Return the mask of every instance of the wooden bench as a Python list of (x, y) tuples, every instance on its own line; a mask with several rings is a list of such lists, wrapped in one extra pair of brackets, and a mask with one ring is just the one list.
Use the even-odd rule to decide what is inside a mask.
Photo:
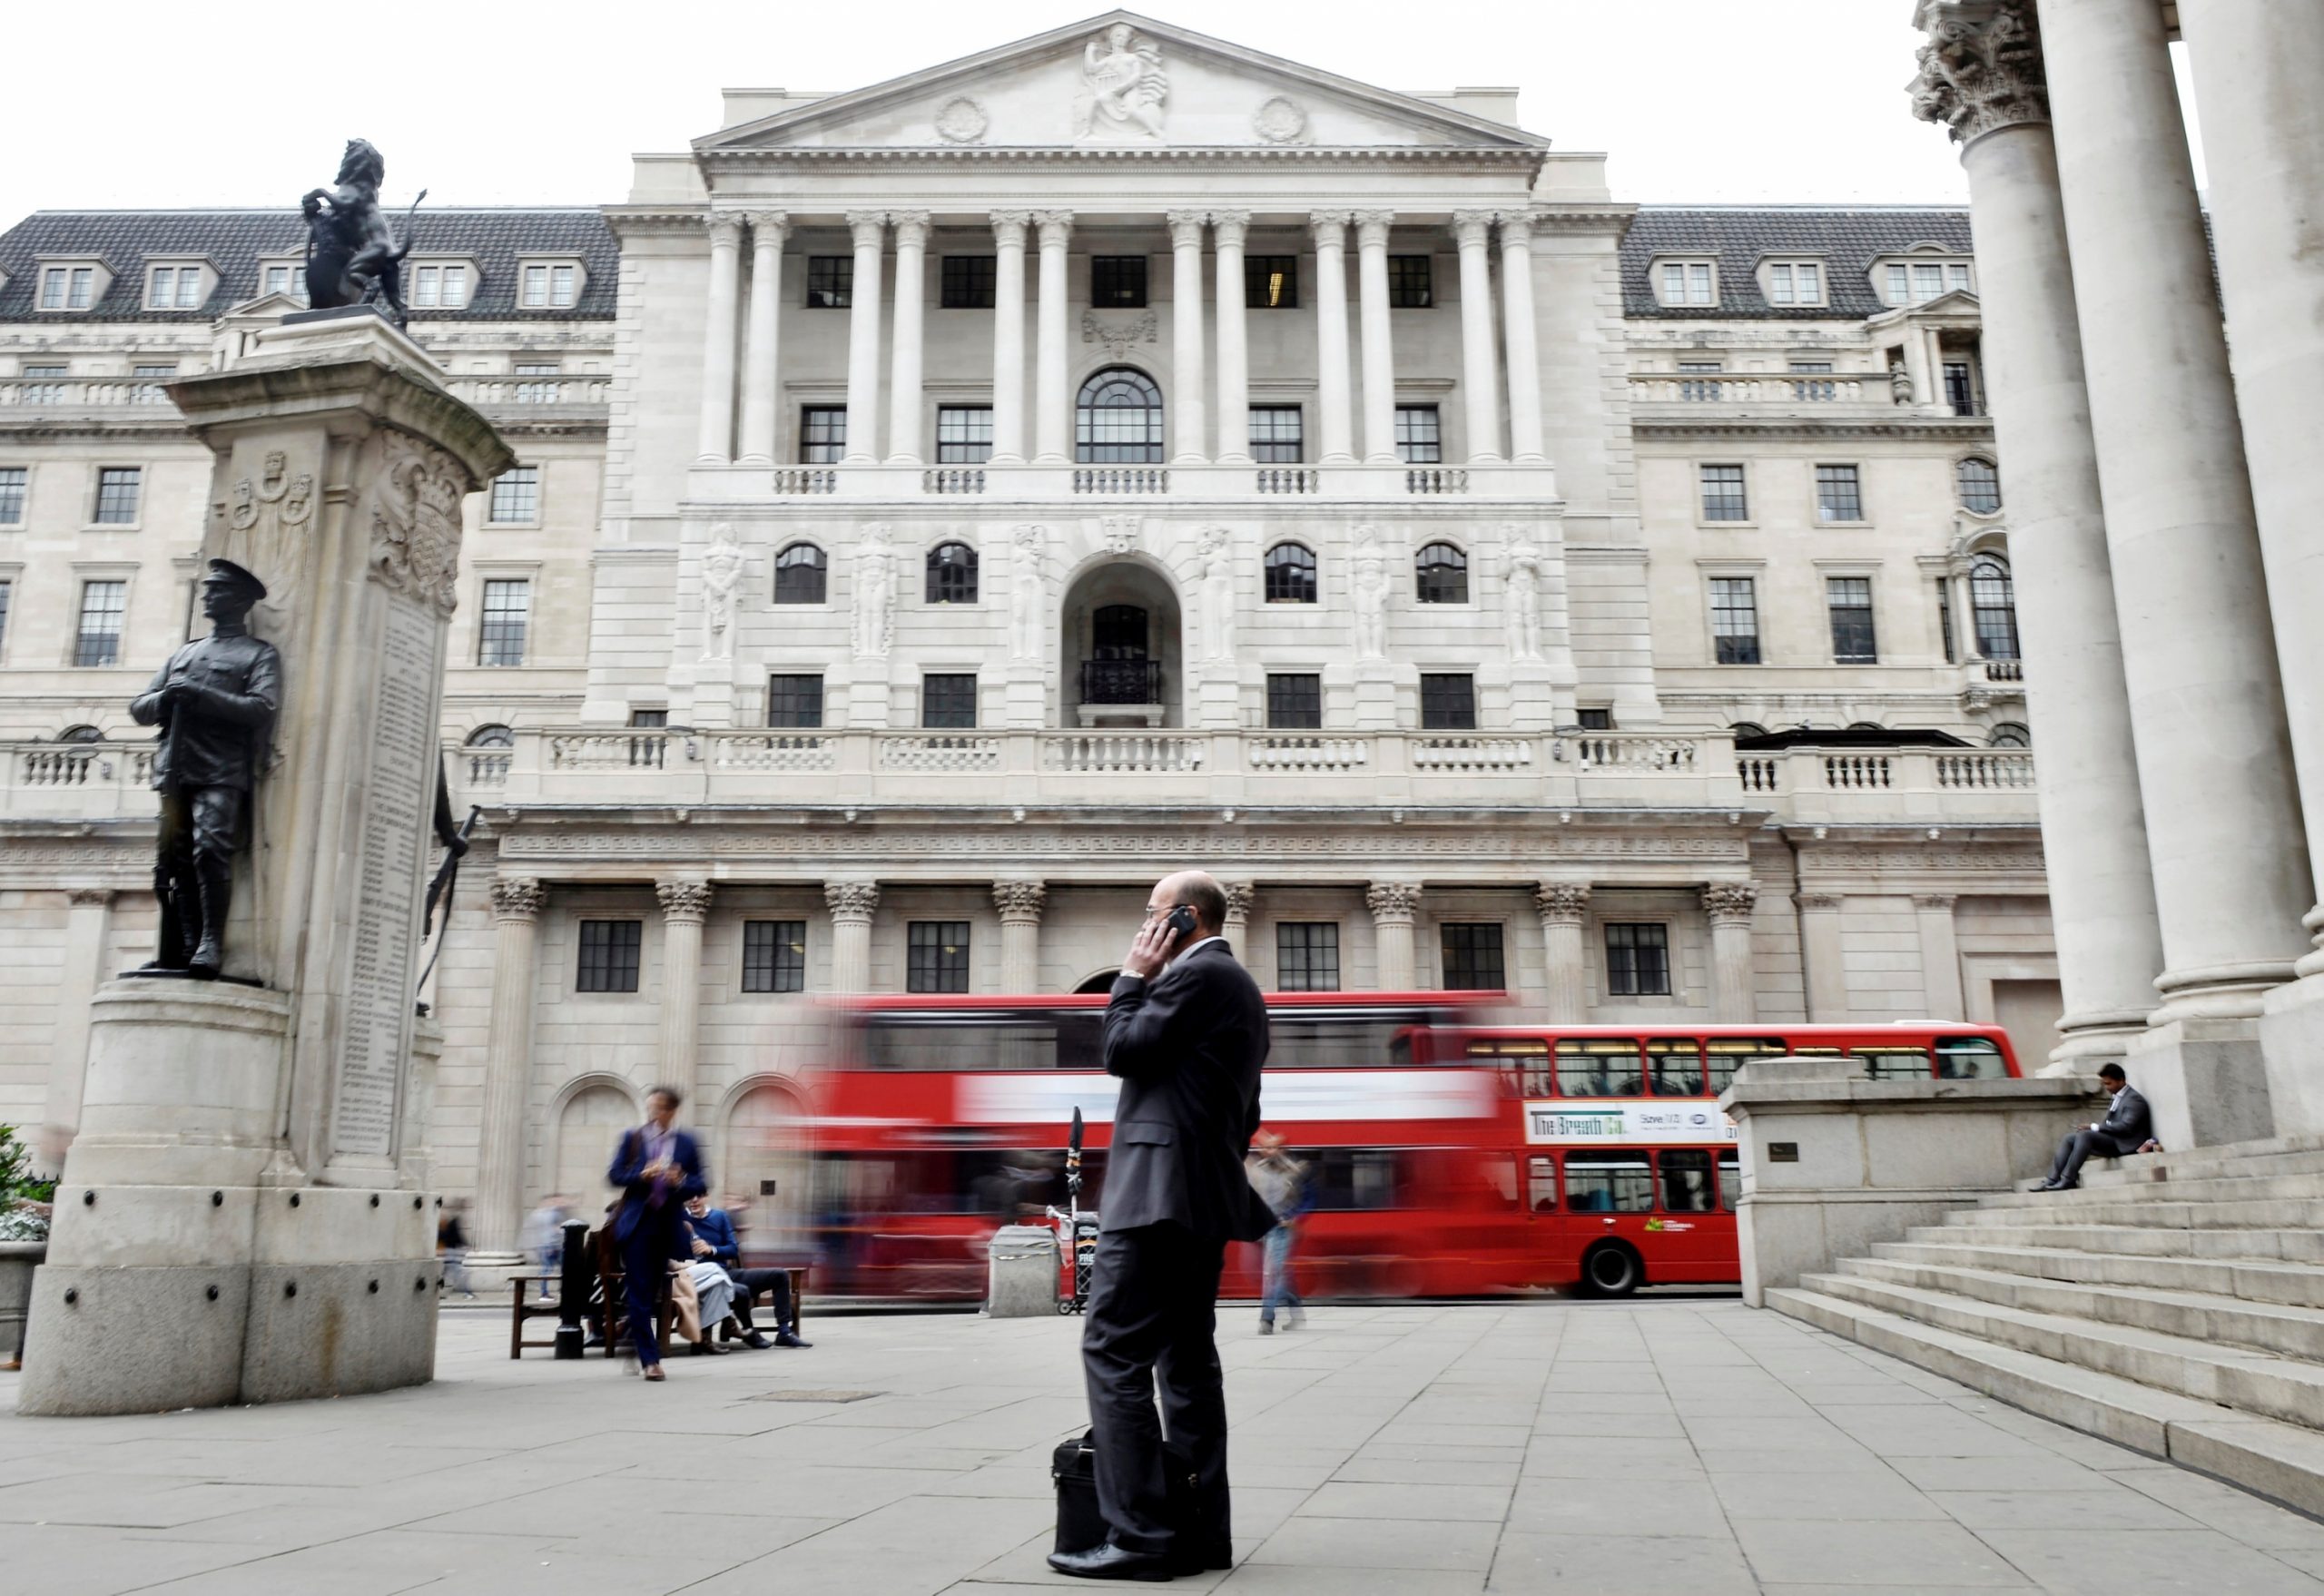
[[(527, 1321), (544, 1316), (563, 1322), (562, 1276), (536, 1273), (512, 1276), (511, 1359), (520, 1359), (525, 1350), (554, 1350), (554, 1333), (547, 1339), (527, 1335)], [(580, 1304), (580, 1317), (586, 1323), (594, 1307), (601, 1315), (605, 1357), (613, 1358), (626, 1330), (623, 1274), (609, 1246), (600, 1245), (601, 1232), (592, 1231), (586, 1240), (596, 1265), (593, 1278), (597, 1282), (598, 1302)], [(803, 1319), (804, 1294), (810, 1274), (807, 1264), (760, 1266), (783, 1269), (789, 1277), (794, 1329)], [(656, 1320), (657, 1336), (665, 1352), (670, 1348), (676, 1315), (675, 1301), (665, 1283), (659, 1295)], [(723, 1342), (739, 1339), (741, 1330), (731, 1315), (721, 1322), (717, 1331)], [(544, 1300), (537, 1293), (545, 1283), (559, 1294)], [(771, 1292), (753, 1293), (753, 1308)]]
[[(747, 1268), (782, 1269), (788, 1276), (793, 1312), (793, 1326), (795, 1330), (803, 1323), (805, 1290), (809, 1276), (809, 1266), (803, 1263), (743, 1266)], [(723, 1342), (740, 1339), (741, 1330), (735, 1319), (730, 1316), (720, 1323), (720, 1337)], [(754, 1315), (762, 1296), (771, 1299), (771, 1288), (763, 1288), (760, 1292), (753, 1293), (751, 1304)]]

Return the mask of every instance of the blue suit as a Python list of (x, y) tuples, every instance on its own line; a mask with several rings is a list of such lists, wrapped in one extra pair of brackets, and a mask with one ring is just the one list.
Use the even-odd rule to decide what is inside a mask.
[(626, 1315), (641, 1364), (653, 1366), (662, 1360), (655, 1320), (662, 1282), (671, 1260), (684, 1256), (684, 1202), (707, 1191), (706, 1177), (697, 1145), (687, 1132), (673, 1129), (668, 1158), (680, 1172), (675, 1182), (647, 1180), (644, 1176), (653, 1139), (645, 1126), (625, 1131), (609, 1169), (608, 1181), (624, 1190), (613, 1223), (613, 1235), (623, 1259)]

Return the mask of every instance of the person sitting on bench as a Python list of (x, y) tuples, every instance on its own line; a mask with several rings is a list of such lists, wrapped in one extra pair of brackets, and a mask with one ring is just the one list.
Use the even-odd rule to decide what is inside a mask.
[[(695, 1259), (721, 1266), (735, 1285), (732, 1312), (743, 1334), (743, 1345), (757, 1349), (777, 1346), (801, 1349), (812, 1345), (798, 1335), (788, 1271), (781, 1268), (746, 1269), (741, 1266), (738, 1236), (726, 1211), (709, 1207), (706, 1196), (696, 1196), (686, 1203), (686, 1219), (692, 1232), (692, 1250)], [(772, 1339), (755, 1327), (753, 1318), (753, 1300), (761, 1289), (773, 1290), (775, 1332)]]

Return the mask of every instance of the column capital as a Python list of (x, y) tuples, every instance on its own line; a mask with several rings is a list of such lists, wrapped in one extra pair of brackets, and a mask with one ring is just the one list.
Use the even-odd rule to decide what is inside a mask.
[(1215, 211), (1210, 213), (1216, 242), (1222, 246), (1242, 247), (1246, 241), (1250, 212), (1244, 211)]
[(1344, 231), (1351, 222), (1353, 212), (1346, 211), (1319, 211), (1309, 213), (1308, 222), (1315, 240), (1319, 247), (1344, 248)]
[(534, 921), (545, 905), (546, 891), (544, 884), (536, 878), (495, 877), (488, 887), (496, 920), (504, 921)]
[(1501, 230), (1501, 241), (1504, 248), (1525, 245), (1530, 243), (1533, 224), (1533, 214), (1530, 209), (1504, 210), (1495, 213), (1495, 219)]
[(1021, 248), (1026, 241), (1027, 230), (1032, 219), (1032, 212), (1022, 210), (995, 210), (989, 215), (997, 244), (1005, 248)]
[(1039, 880), (1012, 880), (994, 882), (991, 890), (994, 902), (1003, 923), (1039, 924), (1045, 906), (1046, 884)]
[(754, 244), (763, 247), (770, 243), (779, 247), (788, 235), (790, 224), (788, 213), (782, 211), (759, 211), (743, 213), (752, 229)]
[(1032, 221), (1038, 227), (1040, 243), (1043, 248), (1063, 245), (1068, 241), (1075, 213), (1068, 210), (1042, 210), (1031, 212)]
[(895, 230), (895, 241), (899, 247), (924, 247), (928, 240), (931, 225), (931, 213), (925, 210), (891, 212), (888, 218)]
[(1255, 883), (1248, 882), (1231, 882), (1221, 884), (1226, 901), (1225, 916), (1227, 921), (1247, 921), (1255, 902), (1256, 890)]
[(655, 889), (666, 921), (703, 922), (706, 918), (714, 895), (713, 884), (704, 881), (675, 880), (657, 882)]
[(704, 224), (714, 249), (738, 247), (746, 218), (744, 213), (731, 212), (712, 212), (704, 219)]
[(879, 211), (853, 211), (845, 214), (854, 245), (858, 249), (868, 247), (876, 248), (881, 244), (888, 213)]
[(1924, 0), (1915, 19), (1928, 37), (1916, 53), (1919, 74), (1907, 87), (1914, 116), (1946, 126), (1954, 142), (1965, 144), (2006, 126), (2049, 122), (2050, 111), (2037, 21), (2030, 0)]
[(1359, 248), (1384, 248), (1388, 241), (1389, 231), (1394, 221), (1394, 212), (1384, 209), (1354, 212), (1354, 220), (1357, 229)]
[(1737, 924), (1749, 926), (1759, 893), (1758, 885), (1750, 882), (1715, 882), (1705, 886), (1701, 892), (1702, 904), (1712, 926)]
[(1802, 892), (1795, 895), (1795, 902), (1800, 912), (1837, 912), (1842, 905), (1842, 896), (1837, 893), (1817, 892)]
[(1916, 911), (1940, 911), (1950, 913), (1957, 901), (1957, 895), (1946, 893), (1917, 893), (1913, 895), (1913, 902)]
[(1453, 212), (1451, 229), (1460, 247), (1488, 247), (1490, 243), (1490, 230), (1496, 214), (1490, 210), (1463, 210)]
[(1377, 925), (1398, 924), (1409, 925), (1413, 922), (1421, 901), (1422, 888), (1418, 882), (1383, 882), (1371, 883), (1366, 889), (1366, 902)]
[(84, 885), (65, 888), (68, 905), (74, 907), (109, 907), (117, 894), (117, 889), (110, 886), (94, 886)]
[(824, 887), (825, 901), (834, 923), (869, 924), (881, 897), (879, 882), (868, 880), (827, 881)]
[(1587, 882), (1539, 882), (1534, 896), (1537, 910), (1543, 923), (1581, 924), (1586, 914), (1592, 889)]
[(1203, 241), (1203, 230), (1208, 220), (1208, 212), (1198, 210), (1177, 210), (1165, 213), (1174, 248), (1200, 247)]

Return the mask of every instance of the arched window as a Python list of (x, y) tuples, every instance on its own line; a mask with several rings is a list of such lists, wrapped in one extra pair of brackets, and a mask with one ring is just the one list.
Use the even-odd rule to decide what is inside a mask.
[(2023, 724), (2004, 722), (1993, 726), (1988, 737), (1988, 746), (1999, 748), (2030, 748), (2030, 729)]
[(56, 741), (60, 743), (97, 743), (105, 740), (101, 729), (93, 724), (82, 724), (70, 726), (59, 733)]
[(1995, 514), (2001, 509), (2001, 498), (1997, 468), (1992, 460), (1978, 457), (1967, 457), (1959, 461), (1956, 467), (1956, 479), (1959, 501), (1964, 508), (1981, 514)]
[(1164, 413), (1160, 390), (1147, 376), (1131, 368), (1111, 368), (1094, 374), (1081, 388), (1077, 408), (1077, 461), (1090, 464), (1158, 464), (1164, 460)]
[(978, 555), (966, 544), (949, 542), (931, 549), (926, 559), (925, 600), (931, 604), (974, 604), (978, 598)]
[(487, 724), (478, 727), (466, 738), (466, 745), (471, 748), (488, 749), (512, 748), (514, 744), (513, 732), (507, 724)]
[(797, 542), (783, 547), (775, 557), (774, 604), (823, 604), (827, 598), (827, 560), (823, 549), (812, 542)]
[(1263, 562), (1265, 602), (1311, 604), (1317, 602), (1317, 569), (1315, 553), (1304, 545), (1287, 542), (1269, 549)]
[(2014, 606), (2014, 584), (2006, 564), (1991, 555), (1978, 557), (1972, 566), (1970, 583), (1974, 623), (1980, 654), (1988, 660), (2015, 660), (2020, 657), (2017, 623)]
[(1417, 601), (1423, 604), (1437, 603), (1458, 604), (1469, 602), (1468, 562), (1463, 552), (1449, 543), (1434, 542), (1423, 547), (1415, 559)]

